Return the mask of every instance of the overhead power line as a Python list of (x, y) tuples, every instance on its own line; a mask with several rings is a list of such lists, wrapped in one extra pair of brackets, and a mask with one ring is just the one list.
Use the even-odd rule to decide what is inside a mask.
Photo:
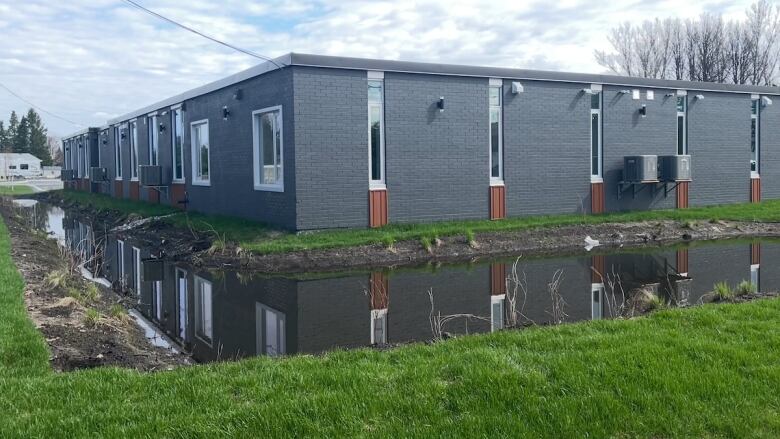
[(78, 127), (84, 127), (84, 125), (75, 122), (51, 112), (38, 106), (16, 93), (12, 90), (2, 83), (0, 83), (0, 87), (7, 91), (8, 93), (31, 106), (33, 108), (43, 113), (55, 118), (66, 122)]
[(216, 43), (232, 49), (244, 54), (272, 63), (281, 70), (282, 66), (271, 58), (234, 45), (220, 40), (176, 21), (172, 19), (168, 18), (141, 5), (132, 0), (121, 0), (124, 2), (148, 14), (200, 36)]

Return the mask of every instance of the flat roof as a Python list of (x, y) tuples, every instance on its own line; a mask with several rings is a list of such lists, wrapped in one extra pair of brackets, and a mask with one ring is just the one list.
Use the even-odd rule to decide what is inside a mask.
[(613, 85), (617, 86), (674, 89), (698, 91), (774, 95), (780, 95), (780, 88), (776, 87), (657, 79), (611, 75), (579, 73), (451, 64), (400, 61), (293, 53), (289, 53), (240, 72), (171, 97), (118, 117), (109, 120), (106, 125), (113, 125), (146, 115), (155, 111), (176, 105), (188, 100), (288, 66), (304, 66), (325, 68), (410, 73), (453, 76), (496, 78), (515, 80), (524, 80)]

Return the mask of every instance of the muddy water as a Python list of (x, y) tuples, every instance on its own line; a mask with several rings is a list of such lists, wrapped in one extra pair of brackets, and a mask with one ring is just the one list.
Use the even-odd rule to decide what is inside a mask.
[(412, 269), (299, 275), (288, 277), (225, 270), (208, 271), (180, 264), (154, 252), (133, 240), (132, 231), (110, 233), (58, 207), (24, 202), (19, 206), (34, 227), (44, 230), (86, 261), (85, 265), (94, 276), (105, 278), (116, 290), (135, 298), (137, 310), (180, 347), (202, 362), (256, 355), (279, 356), (375, 345), (394, 345), (456, 335), (494, 331), (510, 326), (562, 323), (614, 317), (630, 313), (629, 301), (638, 289), (650, 291), (676, 306), (695, 305), (721, 280), (733, 285), (749, 279), (762, 291), (780, 290), (780, 264), (768, 262), (780, 260), (780, 241), (718, 242), (648, 251), (599, 252), (597, 248), (578, 256), (487, 260), (461, 265), (428, 266)]

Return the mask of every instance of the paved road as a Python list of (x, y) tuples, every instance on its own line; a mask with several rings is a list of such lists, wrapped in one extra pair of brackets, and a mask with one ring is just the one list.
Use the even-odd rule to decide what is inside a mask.
[(63, 182), (58, 179), (33, 179), (29, 180), (3, 181), (0, 181), (0, 186), (25, 185), (29, 186), (39, 192), (62, 189), (63, 187)]

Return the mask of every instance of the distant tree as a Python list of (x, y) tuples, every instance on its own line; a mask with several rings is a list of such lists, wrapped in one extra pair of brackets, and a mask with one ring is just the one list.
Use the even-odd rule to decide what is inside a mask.
[(15, 111), (12, 111), (9, 120), (9, 124), (6, 130), (7, 147), (3, 152), (13, 152), (15, 149), (15, 145), (17, 133), (19, 125), (19, 120), (17, 115)]
[(0, 152), (7, 152), (7, 151), (10, 147), (9, 141), (7, 137), (6, 130), (3, 121), (0, 121)]
[(13, 141), (13, 152), (18, 153), (30, 153), (30, 129), (29, 122), (26, 117), (27, 116), (23, 116), (19, 122)]
[(43, 124), (41, 117), (31, 108), (26, 115), (26, 120), (28, 124), (29, 132), (29, 152), (38, 158), (42, 160), (42, 165), (47, 166), (51, 165), (52, 159), (49, 147), (48, 140), (47, 130)]
[(57, 166), (62, 166), (64, 162), (64, 155), (61, 146), (61, 139), (52, 136), (48, 136), (47, 139), (48, 148), (51, 159), (51, 164)]

